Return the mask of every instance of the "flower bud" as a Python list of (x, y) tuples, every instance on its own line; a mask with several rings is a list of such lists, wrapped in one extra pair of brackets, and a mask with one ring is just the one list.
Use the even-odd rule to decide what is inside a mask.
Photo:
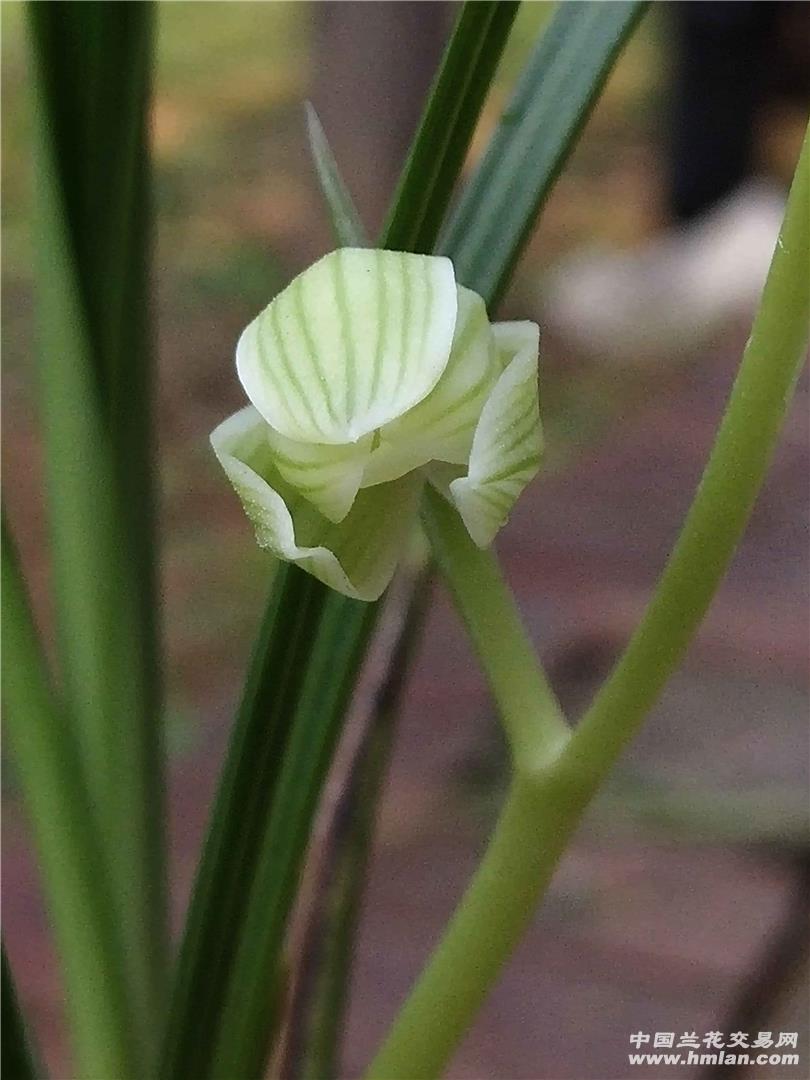
[(369, 601), (377, 598), (389, 583), (417, 514), (423, 485), (432, 482), (458, 510), (475, 544), (487, 547), (505, 521), (517, 496), (538, 470), (541, 448), (537, 385), (538, 329), (532, 322), (490, 323), (481, 297), (456, 283), (449, 258), (362, 249), (341, 249), (327, 255), (294, 279), (244, 331), (236, 348), (237, 373), (251, 403), (215, 429), (210, 441), (255, 527), (257, 542), (280, 558), (295, 563), (345, 595)]

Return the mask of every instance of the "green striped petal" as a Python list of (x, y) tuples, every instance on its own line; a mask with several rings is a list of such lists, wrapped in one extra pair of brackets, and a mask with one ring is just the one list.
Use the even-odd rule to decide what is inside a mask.
[(530, 322), (497, 323), (493, 328), (498, 350), (502, 357), (511, 357), (487, 399), (474, 434), (467, 473), (448, 482), (449, 495), (456, 506), (474, 542), (481, 547), (488, 546), (505, 523), (513, 505), (522, 490), (538, 471), (542, 446), (537, 383), (538, 327)]
[(281, 435), (265, 424), (274, 462), (283, 479), (300, 493), (331, 521), (341, 522), (350, 510), (358, 492), (371, 449), (373, 436), (367, 435), (357, 442), (344, 445), (331, 445), (312, 443), (301, 443)]
[(423, 479), (416, 473), (394, 482), (359, 493), (350, 511), (339, 524), (328, 520), (314, 505), (284, 480), (274, 463), (275, 449), (271, 444), (266, 423), (256, 409), (249, 405), (219, 425), (211, 435), (212, 447), (234, 487), (255, 530), (257, 542), (282, 560), (293, 562), (339, 592), (362, 601), (375, 601), (388, 585), (409, 538), (416, 517)]
[(294, 279), (246, 329), (237, 346), (237, 371), (249, 398), (270, 426), (282, 435), (299, 442), (334, 444), (354, 443), (403, 414), (431, 393), (448, 362), (458, 308), (453, 267), (448, 258), (376, 250), (345, 248), (330, 253)]
[(457, 289), (458, 313), (450, 358), (437, 384), (428, 396), (402, 416), (382, 428), (378, 444), (372, 453), (363, 479), (363, 487), (390, 480), (434, 460), (464, 464), (468, 459), (475, 429), (483, 406), (500, 371), (495, 341), (483, 301), (476, 293), (458, 285)]

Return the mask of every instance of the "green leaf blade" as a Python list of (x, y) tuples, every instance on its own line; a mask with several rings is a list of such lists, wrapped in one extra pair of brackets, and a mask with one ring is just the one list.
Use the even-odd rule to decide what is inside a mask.
[(104, 828), (106, 858), (113, 873), (115, 900), (128, 942), (127, 955), (138, 1018), (132, 1017), (145, 1045), (153, 1039), (162, 1002), (167, 962), (164, 814), (155, 570), (147, 263), (149, 243), (147, 120), (151, 70), (152, 4), (28, 5), (37, 146), (37, 317), (40, 354), (40, 388), (60, 667), (66, 702), (80, 747), (80, 765)]
[(466, 187), (442, 235), (438, 249), (453, 259), (458, 280), (481, 294), (492, 308), (496, 306), (542, 205), (565, 162), (621, 50), (647, 5), (639, 0), (585, 0), (579, 3), (560, 3), (534, 51), (477, 170)]
[(85, 1075), (119, 1077), (134, 1080), (143, 1075), (143, 1061), (135, 1044), (130, 991), (105, 862), (71, 726), (56, 703), (42, 656), (14, 546), (4, 516), (2, 542), (2, 634), (5, 651), (2, 668), (2, 692), (6, 733), (32, 828), (59, 953), (77, 1068)]
[(477, 0), (464, 4), (432, 89), (424, 114), (402, 174), (383, 233), (382, 247), (428, 254), (433, 250), (466, 156), (477, 122), (520, 4), (511, 0)]
[[(219, 1014), (232, 969), (259, 854), (263, 823), (277, 783), (288, 735), (288, 715), (299, 694), (304, 668), (292, 661), (310, 642), (308, 635), (312, 622), (316, 622), (328, 593), (315, 579), (291, 566), (278, 566), (260, 631), (257, 636), (203, 848), (187, 917), (175, 976), (159, 1075), (166, 1080), (209, 1076)], [(278, 633), (282, 622), (286, 633)]]
[(322, 194), (329, 210), (334, 235), (339, 246), (350, 247), (367, 247), (368, 243), (362, 221), (339, 171), (338, 166), (317, 112), (311, 102), (306, 102), (305, 108), (308, 138), (311, 152)]
[(273, 809), (266, 822), (234, 966), (235, 976), (229, 980), (211, 1075), (216, 1080), (229, 1080), (233, 1077), (261, 1075), (267, 1050), (267, 999), (276, 975), (291, 908), (294, 902), (305, 855), (309, 845), (311, 826), (354, 683), (354, 674), (377, 619), (379, 605), (364, 605), (332, 593), (322, 615), (315, 640), (311, 644), (310, 661), (301, 689), (273, 799)]

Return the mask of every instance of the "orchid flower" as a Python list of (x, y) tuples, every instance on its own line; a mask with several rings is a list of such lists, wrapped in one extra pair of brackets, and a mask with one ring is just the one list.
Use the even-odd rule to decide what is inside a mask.
[(507, 518), (517, 496), (538, 471), (541, 447), (537, 383), (538, 327), (530, 322), (489, 323), (483, 299), (457, 283), (449, 258), (378, 250), (343, 248), (326, 255), (294, 279), (244, 330), (236, 349), (237, 373), (251, 403), (216, 427), (211, 443), (255, 528), (257, 542), (280, 559), (295, 563), (344, 595), (368, 601), (378, 598), (390, 581), (417, 516), (424, 484), (433, 484), (457, 510), (476, 545), (488, 547)]

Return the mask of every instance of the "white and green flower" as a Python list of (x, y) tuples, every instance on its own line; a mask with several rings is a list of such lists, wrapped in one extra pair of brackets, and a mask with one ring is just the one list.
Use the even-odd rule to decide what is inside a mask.
[(489, 545), (505, 521), (518, 495), (538, 470), (541, 448), (537, 385), (538, 329), (532, 322), (490, 323), (481, 297), (456, 283), (452, 263), (445, 257), (349, 248), (331, 252), (293, 280), (244, 331), (236, 349), (237, 372), (251, 403), (216, 428), (211, 443), (255, 528), (257, 541), (281, 559), (294, 562), (340, 592), (364, 600), (375, 600), (389, 583), (416, 516), (424, 483), (433, 483), (457, 509), (474, 542), (482, 547)]

